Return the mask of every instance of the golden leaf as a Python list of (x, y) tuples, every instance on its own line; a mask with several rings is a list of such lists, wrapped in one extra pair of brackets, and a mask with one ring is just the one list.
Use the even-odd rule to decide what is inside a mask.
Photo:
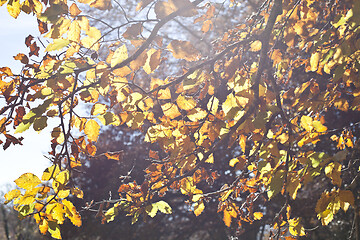
[(254, 218), (255, 220), (259, 220), (263, 217), (263, 213), (259, 212), (255, 212), (254, 214)]
[(16, 189), (14, 189), (10, 191), (5, 194), (4, 197), (7, 200), (4, 203), (6, 204), (13, 200), (14, 199), (20, 196), (21, 193), (20, 190)]
[(312, 54), (310, 58), (310, 71), (317, 71), (320, 58), (321, 58), (321, 54), (318, 52), (316, 52)]
[(250, 47), (250, 51), (255, 52), (259, 51), (260, 49), (261, 51), (262, 45), (261, 41), (257, 40), (255, 41), (252, 43), (251, 43)]
[(327, 127), (325, 126), (319, 121), (314, 120), (312, 123), (312, 124), (314, 128), (317, 132), (325, 132), (327, 131)]
[(105, 155), (108, 159), (116, 160), (118, 161), (122, 160), (122, 157), (124, 153), (123, 151), (118, 151), (120, 152), (106, 152)]
[(90, 7), (94, 7), (101, 10), (108, 10), (112, 8), (111, 1), (112, 0), (96, 0), (91, 2)]
[(91, 113), (92, 115), (105, 114), (107, 110), (107, 105), (99, 103), (95, 103), (92, 108), (91, 111)]
[(117, 49), (116, 50), (113, 55), (111, 61), (111, 66), (112, 68), (119, 64), (128, 58), (128, 56), (127, 49), (125, 44), (122, 45), (122, 46)]
[(70, 25), (69, 29), (67, 35), (68, 33), (68, 40), (75, 42), (80, 42), (80, 37), (81, 29), (79, 24), (77, 20), (74, 20)]
[(179, 108), (185, 110), (189, 110), (193, 109), (196, 105), (197, 104), (195, 100), (191, 97), (187, 96), (179, 95), (176, 101)]
[(54, 165), (53, 165), (45, 169), (45, 171), (43, 173), (41, 180), (46, 181), (47, 181), (53, 178), (54, 179), (60, 171), (60, 169), (58, 165), (56, 164)]
[(76, 210), (75, 206), (69, 201), (65, 199), (61, 201), (62, 202), (64, 206), (65, 212), (65, 216), (69, 218), (73, 224), (74, 225), (80, 227), (82, 223), (81, 218), (81, 217), (77, 211)]
[(303, 127), (307, 132), (311, 132), (312, 128), (313, 130), (313, 124), (312, 126), (313, 121), (311, 117), (307, 116), (302, 116), (300, 121), (301, 127)]
[(7, 5), (7, 8), (8, 12), (12, 17), (17, 18), (20, 13), (21, 7), (20, 1), (18, 0), (10, 0)]
[(201, 202), (196, 202), (194, 206), (194, 214), (197, 216), (199, 216), (203, 211), (205, 207), (204, 203), (202, 202), (204, 201), (199, 201)]
[(97, 141), (98, 135), (99, 137), (100, 128), (99, 124), (94, 120), (90, 119), (92, 120), (87, 121), (87, 123), (85, 125), (84, 133), (86, 134), (89, 140), (93, 141)]
[(70, 6), (69, 11), (71, 16), (74, 17), (78, 16), (82, 11), (79, 9), (75, 3), (74, 3)]
[(207, 112), (204, 110), (200, 108), (196, 108), (189, 111), (187, 116), (191, 121), (195, 122), (203, 119), (207, 116)]
[(46, 234), (46, 233), (48, 230), (48, 222), (47, 220), (43, 218), (43, 219), (40, 220), (39, 225), (39, 229), (42, 234)]
[(28, 190), (30, 190), (32, 189), (41, 183), (41, 180), (35, 175), (31, 173), (23, 173), (19, 178), (14, 181), (18, 187)]
[(164, 113), (164, 115), (172, 119), (177, 117), (181, 115), (181, 114), (178, 109), (178, 108), (175, 104), (171, 103), (167, 103), (161, 106), (161, 107)]

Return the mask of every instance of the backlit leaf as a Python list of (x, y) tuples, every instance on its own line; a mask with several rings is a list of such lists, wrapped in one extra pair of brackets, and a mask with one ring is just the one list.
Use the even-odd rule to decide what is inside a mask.
[(195, 203), (194, 208), (194, 213), (197, 217), (198, 216), (204, 211), (205, 207), (204, 203), (202, 202), (204, 201), (199, 201)]
[(99, 103), (95, 103), (97, 104), (94, 104), (91, 110), (91, 113), (92, 115), (105, 114), (107, 110), (107, 105)]
[(250, 47), (250, 51), (255, 52), (259, 51), (260, 50), (261, 50), (262, 45), (261, 41), (257, 40), (255, 41), (252, 43), (251, 43)]
[(99, 137), (100, 128), (99, 124), (94, 120), (90, 119), (92, 120), (90, 120), (86, 122), (84, 132), (91, 141), (97, 141), (98, 135)]
[(171, 103), (167, 103), (161, 106), (161, 107), (164, 113), (164, 115), (172, 119), (177, 117), (181, 115), (181, 113), (179, 111), (178, 106), (177, 108), (176, 104)]
[(117, 49), (116, 50), (113, 55), (111, 61), (111, 66), (112, 68), (124, 61), (124, 60), (128, 58), (128, 55), (126, 46), (125, 44), (123, 45)]
[(5, 204), (9, 203), (11, 201), (19, 196), (20, 196), (21, 193), (20, 190), (16, 189), (14, 189), (10, 191), (5, 194), (4, 197), (7, 200), (3, 203)]
[(48, 224), (48, 232), (50, 233), (51, 237), (52, 237), (56, 239), (62, 239), (61, 236), (60, 230), (60, 226), (55, 222), (53, 221), (49, 221)]
[(19, 178), (14, 181), (19, 188), (24, 188), (22, 189), (30, 190), (32, 189), (41, 183), (41, 180), (35, 175), (31, 173), (23, 173)]
[(263, 213), (259, 212), (255, 212), (254, 214), (254, 218), (255, 220), (259, 220), (263, 217)]
[(313, 123), (312, 125), (313, 121), (312, 118), (308, 116), (302, 116), (301, 119), (301, 125), (306, 131), (311, 132), (311, 131), (313, 127)]
[(172, 209), (169, 204), (164, 201), (160, 201), (153, 204), (154, 205), (159, 209), (157, 210), (161, 211), (163, 213), (167, 214), (171, 214), (172, 213)]
[(67, 39), (57, 38), (59, 39), (55, 39), (54, 38), (53, 43), (49, 44), (46, 48), (46, 50), (47, 52), (52, 51), (60, 50), (66, 46), (71, 42)]
[(196, 105), (196, 101), (191, 97), (180, 95), (179, 95), (176, 101), (178, 106), (180, 107), (178, 108), (185, 110), (189, 110), (193, 109)]
[(189, 42), (187, 41), (173, 40), (168, 46), (167, 48), (172, 52), (174, 57), (178, 59), (184, 59), (188, 61), (194, 61), (199, 59), (199, 53), (195, 47)]
[(7, 9), (9, 14), (14, 18), (17, 18), (20, 13), (21, 7), (20, 1), (18, 0), (10, 0), (7, 5)]

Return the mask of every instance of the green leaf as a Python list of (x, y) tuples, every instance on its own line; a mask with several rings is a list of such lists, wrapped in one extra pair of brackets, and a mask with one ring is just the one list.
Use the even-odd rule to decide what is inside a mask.
[(53, 43), (49, 44), (46, 48), (45, 51), (47, 51), (47, 52), (59, 50), (63, 48), (69, 44), (71, 42), (67, 39), (63, 39), (62, 38), (58, 39), (54, 39)]

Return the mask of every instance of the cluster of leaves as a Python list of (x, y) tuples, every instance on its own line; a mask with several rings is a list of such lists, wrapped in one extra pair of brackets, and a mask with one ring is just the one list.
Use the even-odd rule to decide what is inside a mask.
[[(213, 42), (213, 52), (206, 55), (191, 41), (161, 37), (160, 33), (166, 24), (181, 18), (198, 25), (203, 34), (211, 33), (216, 22), (216, 5), (199, 0), (139, 1), (136, 9), (143, 20), (126, 19), (126, 23), (116, 26), (103, 22), (107, 30), (96, 29), (93, 20), (79, 9), (88, 5), (100, 11), (110, 11), (112, 4), (110, 0), (82, 0), (70, 4), (62, 0), (1, 1), (0, 5), (6, 4), (9, 14), (15, 18), (22, 12), (35, 14), (43, 38), (50, 39), (42, 55), (36, 39), (30, 36), (25, 41), (30, 50), (28, 55), (21, 53), (14, 57), (24, 65), (20, 74), (14, 74), (9, 67), (0, 67), (0, 90), (7, 104), (1, 110), (0, 129), (5, 141), (1, 141), (5, 150), (12, 144), (21, 144), (22, 137), (15, 137), (13, 133), (21, 133), (32, 127), (39, 132), (46, 128), (48, 119), (58, 120), (58, 125), (52, 129), (50, 158), (53, 164), (45, 170), (41, 180), (31, 173), (24, 174), (15, 181), (20, 190), (13, 190), (5, 195), (7, 202), (12, 201), (22, 217), (34, 216), (42, 233), (49, 232), (53, 238), (61, 238), (59, 225), (67, 218), (76, 226), (81, 226), (81, 217), (68, 198), (70, 194), (81, 198), (83, 194), (73, 180), (74, 173), (82, 168), (81, 156), (91, 158), (103, 155), (112, 160), (122, 160), (122, 152), (97, 153), (96, 143), (103, 126), (123, 126), (144, 132), (146, 141), (160, 150), (149, 150), (149, 163), (142, 183), (124, 181), (118, 188), (119, 198), (108, 201), (110, 208), (101, 203), (97, 214), (109, 223), (123, 210), (136, 222), (140, 216), (153, 217), (159, 212), (168, 214), (172, 212), (170, 205), (161, 199), (167, 192), (180, 191), (196, 216), (202, 214), (209, 200), (215, 199), (226, 226), (236, 225), (240, 228), (244, 222), (250, 223), (263, 217), (263, 212), (254, 209), (259, 199), (266, 202), (280, 195), (285, 199), (272, 224), (271, 239), (290, 233), (293, 237), (305, 235), (300, 217), (291, 213), (292, 204), (303, 187), (313, 182), (316, 176), (324, 175), (331, 181), (331, 185), (318, 200), (315, 210), (322, 224), (328, 225), (339, 210), (357, 209), (359, 163), (354, 157), (359, 150), (350, 128), (341, 129), (340, 133), (326, 127), (324, 115), (327, 109), (335, 108), (341, 111), (359, 111), (360, 92), (359, 75), (359, 61), (360, 1), (317, 1), (309, 0), (297, 1), (281, 0), (265, 1), (253, 16), (226, 31)], [(239, 149), (228, 163), (236, 178), (215, 191), (207, 192), (200, 188), (205, 182), (211, 184), (218, 179), (217, 165), (224, 160), (215, 156), (218, 149), (235, 147)], [(316, 143), (330, 137), (337, 145), (338, 151), (334, 156), (315, 150)], [(91, 106), (90, 115), (81, 114), (85, 105)], [(230, 0), (228, 7), (237, 7), (240, 3)], [(344, 181), (343, 174), (350, 176)], [(36, 56), (40, 61), (30, 60)]]

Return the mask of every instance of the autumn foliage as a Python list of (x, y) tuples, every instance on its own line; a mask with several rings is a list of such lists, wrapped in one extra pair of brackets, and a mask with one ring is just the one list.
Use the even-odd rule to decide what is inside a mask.
[[(71, 201), (72, 197), (83, 198), (83, 193), (72, 176), (82, 170), (83, 160), (105, 156), (111, 161), (124, 161), (122, 152), (98, 152), (96, 143), (104, 127), (121, 125), (134, 130), (140, 130), (151, 147), (146, 158), (149, 164), (144, 172), (144, 182), (129, 181), (126, 177), (119, 186), (117, 195), (100, 203), (90, 203), (84, 209), (96, 209), (103, 223), (113, 221), (118, 214), (127, 214), (135, 224), (141, 216), (145, 220), (160, 214), (172, 214), (172, 207), (162, 199), (165, 194), (176, 191), (184, 195), (183, 199), (197, 217), (206, 210), (207, 202), (216, 200), (225, 225), (241, 228), (242, 224), (261, 220), (265, 215), (259, 206), (280, 197), (281, 205), (269, 226), (271, 239), (281, 238), (294, 239), (307, 233), (302, 224), (302, 216), (292, 213), (293, 204), (306, 187), (315, 183), (318, 176), (325, 176), (329, 182), (320, 194), (314, 210), (321, 225), (328, 225), (340, 209), (359, 218), (359, 140), (353, 136), (352, 127), (357, 121), (338, 129), (330, 129), (325, 118), (327, 112), (356, 112), (360, 110), (359, 54), (360, 50), (360, 0), (341, 1), (287, 0), (252, 1), (257, 7), (253, 13), (220, 32), (215, 30), (220, 9), (225, 8), (230, 10), (241, 6), (241, 1), (230, 0), (221, 5), (201, 0), (138, 0), (134, 19), (125, 17), (124, 22), (114, 24), (98, 17), (115, 10), (126, 16), (120, 4), (109, 0), (79, 0), (73, 3), (62, 0), (0, 0), (11, 16), (17, 18), (19, 14), (33, 14), (39, 26), (40, 38), (27, 37), (25, 43), (29, 50), (28, 54), (20, 53), (14, 57), (24, 65), (20, 73), (13, 73), (9, 66), (0, 68), (0, 87), (4, 105), (0, 111), (1, 143), (4, 149), (22, 142), (21, 133), (31, 128), (38, 132), (48, 128), (48, 120), (55, 121), (56, 125), (51, 131), (49, 158), (53, 164), (39, 177), (31, 173), (22, 174), (15, 182), (18, 187), (5, 195), (6, 202), (12, 202), (21, 217), (34, 217), (42, 234), (50, 233), (53, 238), (61, 239), (60, 225), (67, 219), (76, 226), (82, 225), (80, 214)], [(162, 34), (168, 25), (179, 19), (195, 28), (193, 35), (204, 36), (204, 40), (187, 40), (175, 33), (175, 39)], [(219, 181), (218, 167), (221, 163), (228, 165), (234, 177), (231, 182), (221, 182), (222, 188), (207, 192), (201, 186)], [(215, 153), (221, 149), (232, 149), (231, 161), (226, 162)], [(322, 142), (336, 145), (329, 152), (316, 146)], [(208, 46), (201, 45), (207, 38), (211, 40)]]

